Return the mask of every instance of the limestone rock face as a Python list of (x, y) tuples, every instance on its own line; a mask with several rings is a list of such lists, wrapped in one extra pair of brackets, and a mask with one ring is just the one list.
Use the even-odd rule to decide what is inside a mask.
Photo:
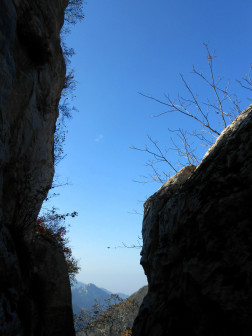
[(148, 278), (149, 292), (144, 300), (134, 324), (133, 335), (150, 336), (183, 335), (208, 336), (250, 335), (252, 328), (252, 135), (252, 106), (250, 106), (220, 136), (197, 168), (190, 166), (186, 167), (169, 180), (152, 196), (146, 201), (143, 225), (143, 245), (141, 263)]
[(63, 20), (63, 15), (67, 0), (37, 0), (33, 1), (23, 0), (1, 0), (0, 5), (0, 105), (1, 126), (0, 139), (0, 165), (1, 169), (0, 184), (1, 219), (8, 226), (21, 226), (28, 225), (36, 217), (46, 193), (50, 187), (54, 171), (53, 152), (53, 135), (58, 114), (58, 104), (62, 88), (64, 84), (65, 66), (61, 48), (59, 35)]
[(65, 77), (65, 64), (60, 44), (60, 31), (64, 18), (64, 12), (68, 0), (0, 0), (0, 166), (0, 308), (0, 336), (61, 335), (74, 335), (72, 317), (70, 287), (63, 253), (49, 243), (34, 235), (34, 224), (43, 201), (51, 185), (54, 172), (53, 152), (55, 123), (58, 115), (58, 104)]

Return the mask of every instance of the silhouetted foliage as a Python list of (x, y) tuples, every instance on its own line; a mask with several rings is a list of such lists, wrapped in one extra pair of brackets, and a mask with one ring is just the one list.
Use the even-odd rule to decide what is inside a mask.
[(105, 299), (103, 304), (96, 302), (90, 310), (82, 310), (79, 314), (75, 315), (75, 327), (76, 331), (82, 331), (83, 336), (95, 335), (100, 336), (116, 336), (125, 333), (128, 335), (127, 332), (130, 332), (134, 318), (139, 308), (137, 304), (133, 300), (129, 299), (124, 300), (120, 298), (117, 294), (113, 294), (107, 299)]
[(69, 33), (71, 24), (72, 25), (74, 25), (79, 22), (84, 18), (84, 13), (83, 9), (84, 1), (82, 0), (69, 0), (68, 6), (67, 7), (65, 11), (65, 23), (63, 29), (63, 30), (65, 33)]
[(42, 236), (50, 241), (50, 242), (63, 251), (68, 268), (68, 272), (71, 284), (75, 281), (75, 275), (79, 272), (80, 268), (76, 259), (72, 255), (72, 251), (69, 245), (69, 239), (66, 237), (67, 233), (67, 229), (65, 221), (68, 216), (73, 218), (77, 216), (77, 212), (62, 214), (58, 214), (54, 208), (50, 211), (48, 211), (41, 216), (38, 217), (36, 221), (36, 233)]
[[(75, 53), (73, 49), (67, 46), (64, 40), (66, 34), (70, 32), (70, 27), (80, 21), (84, 18), (83, 5), (83, 0), (70, 0), (65, 11), (65, 21), (61, 33), (61, 45), (67, 69), (64, 84), (61, 95), (61, 99), (58, 107), (59, 109), (59, 116), (56, 123), (56, 127), (54, 135), (54, 164), (55, 166), (65, 157), (64, 152), (64, 146), (66, 138), (66, 121), (72, 117), (72, 111), (75, 109), (70, 102), (73, 98), (73, 93), (76, 87), (76, 82), (74, 78), (74, 70), (69, 68), (71, 62), (71, 58)], [(38, 217), (36, 221), (36, 233), (41, 235), (63, 251), (68, 268), (68, 272), (71, 284), (75, 281), (75, 277), (80, 269), (78, 262), (72, 255), (72, 251), (69, 245), (69, 240), (67, 237), (67, 227), (65, 221), (67, 217), (76, 217), (77, 213), (75, 212), (63, 214), (58, 214), (55, 208), (52, 208), (52, 210), (48, 210)], [(55, 176), (54, 179), (51, 190), (63, 185), (68, 183), (55, 183)], [(46, 201), (57, 194), (54, 193), (47, 196)]]
[(70, 0), (67, 7), (65, 11), (65, 21), (62, 29), (61, 36), (61, 44), (66, 65), (67, 69), (65, 80), (63, 88), (59, 105), (59, 116), (56, 125), (54, 141), (54, 154), (55, 166), (65, 157), (64, 152), (64, 146), (66, 138), (67, 129), (66, 128), (66, 121), (72, 117), (72, 112), (77, 109), (71, 103), (74, 97), (74, 91), (76, 87), (76, 81), (74, 77), (74, 70), (70, 68), (71, 60), (72, 57), (75, 53), (73, 48), (68, 47), (65, 42), (65, 38), (66, 34), (70, 33), (71, 26), (81, 21), (84, 17), (83, 4), (84, 4), (83, 0)]

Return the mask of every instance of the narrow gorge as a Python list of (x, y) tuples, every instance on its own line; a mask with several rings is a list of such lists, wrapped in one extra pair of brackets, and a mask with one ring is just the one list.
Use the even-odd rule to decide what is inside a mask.
[[(75, 336), (70, 285), (64, 253), (47, 239), (35, 232), (35, 223), (44, 200), (52, 184), (54, 173), (54, 135), (59, 103), (66, 76), (66, 66), (61, 46), (60, 34), (69, 0), (0, 0), (0, 168), (0, 332), (0, 336)], [(252, 104), (227, 127), (207, 153), (198, 167), (191, 165), (185, 167), (169, 180), (144, 203), (143, 246), (141, 254), (141, 263), (148, 278), (148, 292), (141, 306), (133, 327), (133, 336), (228, 336), (233, 335), (250, 336), (252, 328), (252, 137)]]

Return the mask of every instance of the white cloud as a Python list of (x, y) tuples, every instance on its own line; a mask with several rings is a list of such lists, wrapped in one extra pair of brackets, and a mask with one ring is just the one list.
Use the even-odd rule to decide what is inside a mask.
[(94, 140), (96, 142), (100, 142), (103, 138), (103, 134), (99, 134)]

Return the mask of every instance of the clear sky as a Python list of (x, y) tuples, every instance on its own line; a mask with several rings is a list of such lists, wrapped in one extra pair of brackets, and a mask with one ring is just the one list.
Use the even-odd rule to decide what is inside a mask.
[[(231, 80), (231, 87), (234, 92), (241, 92), (235, 80), (247, 72), (252, 61), (251, 24), (252, 2), (248, 0), (231, 0), (227, 1), (207, 0), (90, 0), (84, 7), (85, 19), (73, 28), (67, 39), (68, 45), (74, 48), (76, 53), (72, 61), (78, 83), (75, 93), (76, 97), (73, 103), (79, 111), (73, 114), (73, 118), (68, 124), (68, 132), (65, 150), (67, 155), (56, 170), (62, 181), (68, 179), (71, 184), (59, 190), (60, 196), (53, 199), (53, 203), (62, 212), (78, 211), (79, 216), (72, 220), (69, 234), (74, 255), (79, 259), (82, 269), (77, 279), (85, 283), (90, 282), (114, 292), (122, 292), (130, 294), (146, 284), (146, 278), (140, 264), (140, 249), (112, 248), (124, 244), (137, 244), (137, 238), (141, 233), (142, 216), (130, 213), (136, 210), (142, 213), (142, 203), (160, 186), (154, 183), (140, 184), (132, 181), (141, 175), (149, 173), (145, 164), (147, 158), (146, 154), (129, 149), (133, 145), (143, 148), (149, 134), (161, 144), (169, 146), (170, 136), (167, 128), (192, 127), (190, 121), (177, 115), (168, 115), (158, 118), (150, 118), (150, 116), (164, 111), (165, 107), (139, 95), (138, 91), (163, 99), (163, 93), (169, 93), (174, 97), (185, 89), (179, 78), (179, 72), (183, 73), (188, 81), (192, 81), (195, 90), (207, 96), (207, 89), (194, 79), (190, 73), (194, 64), (200, 69), (207, 70), (207, 60), (203, 42), (208, 42), (211, 50), (216, 50), (215, 69), (216, 73)], [(249, 103), (244, 101), (242, 107), (246, 107)]]

